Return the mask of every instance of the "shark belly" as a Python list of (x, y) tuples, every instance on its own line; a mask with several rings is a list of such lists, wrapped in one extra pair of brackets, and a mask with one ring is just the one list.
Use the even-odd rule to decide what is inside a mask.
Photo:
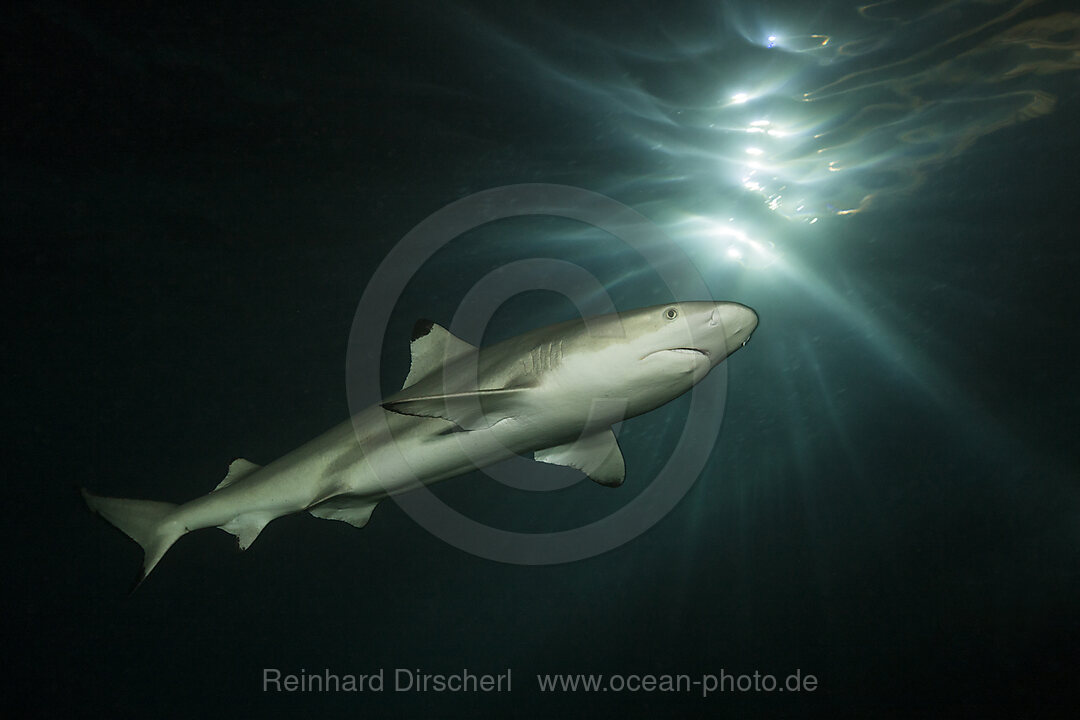
[[(527, 451), (543, 436), (505, 422), (497, 431), (455, 432), (452, 424), (439, 419), (399, 415), (375, 405), (239, 481), (179, 506), (173, 517), (185, 532), (208, 527), (221, 527), (237, 535), (245, 548), (265, 525), (275, 518), (327, 505), (339, 510), (347, 503), (372, 507), (383, 498), (456, 476)], [(345, 518), (312, 512), (319, 517)]]
[(453, 424), (441, 419), (402, 415), (374, 405), (344, 424), (356, 431), (342, 450), (332, 486), (340, 487), (342, 493), (377, 500), (457, 476), (531, 450), (534, 443), (547, 441), (543, 433), (537, 434), (519, 422), (505, 421), (487, 430), (460, 432)]
[(278, 517), (302, 511), (341, 492), (341, 479), (330, 471), (349, 440), (355, 441), (348, 423), (343, 423), (236, 482), (179, 506), (172, 518), (187, 531), (210, 527), (220, 527), (237, 534), (243, 547), (249, 545), (254, 536), (248, 542), (236, 529), (241, 526), (248, 526), (247, 533), (257, 535), (264, 525)]

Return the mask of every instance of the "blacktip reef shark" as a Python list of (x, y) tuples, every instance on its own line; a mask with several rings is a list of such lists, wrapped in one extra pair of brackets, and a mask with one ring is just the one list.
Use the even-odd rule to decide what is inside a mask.
[(411, 367), (402, 390), (262, 468), (246, 459), (233, 460), (223, 481), (210, 493), (180, 505), (155, 501), (102, 497), (81, 490), (87, 505), (144, 548), (141, 583), (180, 536), (197, 529), (218, 527), (236, 536), (241, 549), (247, 549), (270, 521), (298, 511), (363, 527), (380, 500), (518, 455), (532, 454), (535, 460), (577, 468), (599, 484), (618, 487), (624, 479), (625, 463), (610, 425), (655, 409), (686, 392), (720, 362), (746, 344), (759, 321), (754, 310), (733, 302), (684, 302), (569, 321), (537, 329), (480, 350), (425, 319), (416, 323), (411, 343)]

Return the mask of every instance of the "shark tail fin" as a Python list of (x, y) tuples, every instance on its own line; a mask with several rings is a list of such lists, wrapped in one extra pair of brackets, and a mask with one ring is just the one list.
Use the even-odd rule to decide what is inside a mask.
[(142, 547), (144, 551), (144, 561), (141, 575), (135, 587), (147, 577), (166, 552), (186, 531), (179, 523), (169, 522), (168, 518), (178, 506), (170, 503), (118, 498), (101, 497), (82, 489), (82, 496), (90, 509), (103, 517)]

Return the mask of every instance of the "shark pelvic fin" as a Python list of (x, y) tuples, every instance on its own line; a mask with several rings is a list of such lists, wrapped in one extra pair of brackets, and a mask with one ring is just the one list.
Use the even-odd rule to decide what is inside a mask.
[(314, 517), (345, 522), (359, 528), (364, 527), (368, 522), (373, 511), (379, 500), (374, 501), (354, 496), (342, 495), (329, 499), (307, 510)]
[(441, 326), (425, 319), (416, 322), (413, 330), (411, 342), (411, 364), (409, 372), (402, 389), (409, 387), (452, 360), (471, 352), (477, 352), (478, 348), (457, 337)]
[(609, 428), (580, 438), (573, 442), (534, 452), (534, 459), (541, 462), (562, 465), (575, 468), (584, 472), (589, 478), (602, 485), (616, 487), (622, 484), (625, 476), (625, 463), (614, 434)]

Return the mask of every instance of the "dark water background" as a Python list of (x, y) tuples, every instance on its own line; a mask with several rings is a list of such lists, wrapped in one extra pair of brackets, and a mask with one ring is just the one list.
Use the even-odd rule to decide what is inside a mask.
[[(38, 3), (9, 7), (3, 27), (5, 374), (5, 704), (42, 716), (576, 717), (589, 715), (848, 716), (1051, 716), (1074, 707), (1080, 628), (1076, 191), (1080, 185), (1080, 16), (1065, 3), (789, 3), (222, 4), (210, 10), (175, 5)], [(676, 509), (633, 543), (579, 563), (532, 568), (492, 563), (444, 545), (387, 502), (364, 530), (298, 515), (278, 520), (242, 555), (225, 533), (205, 531), (182, 538), (139, 592), (126, 597), (140, 551), (85, 510), (74, 488), (180, 502), (209, 491), (237, 455), (265, 464), (346, 417), (344, 357), (353, 315), (368, 278), (401, 236), (438, 208), (478, 190), (521, 182), (565, 183), (608, 195), (650, 217), (694, 262), (714, 296), (754, 306), (763, 320), (751, 343), (729, 361), (725, 424), (704, 473)], [(614, 238), (566, 221), (527, 217), (466, 233), (420, 270), (401, 299), (383, 345), (386, 388), (402, 381), (413, 319), (448, 321), (460, 296), (487, 271), (521, 257), (555, 257), (586, 267), (625, 308), (665, 301), (654, 274)], [(683, 424), (684, 402), (626, 423), (627, 485), (615, 492), (586, 483), (541, 499), (502, 488), (478, 473), (447, 482), (438, 493), (454, 506), (501, 527), (537, 531), (566, 527), (620, 505), (666, 461)], [(262, 668), (363, 673), (385, 668), (515, 673), (512, 694), (262, 694)], [(798, 668), (820, 679), (813, 694), (539, 694), (536, 673), (789, 673)], [(489, 332), (504, 335), (570, 316), (566, 299), (535, 292), (506, 304)]]

